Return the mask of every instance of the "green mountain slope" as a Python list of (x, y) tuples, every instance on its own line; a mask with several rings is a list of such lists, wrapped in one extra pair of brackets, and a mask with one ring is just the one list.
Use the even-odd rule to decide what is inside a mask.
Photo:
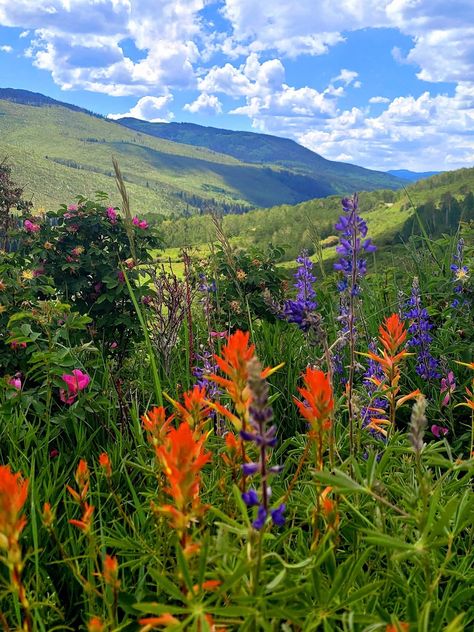
[[(245, 163), (232, 157), (203, 148), (180, 144), (130, 130), (115, 122), (81, 111), (32, 97), (33, 92), (19, 95), (14, 91), (15, 100), (0, 100), (0, 157), (6, 156), (14, 167), (14, 176), (25, 188), (25, 195), (32, 198), (36, 206), (56, 206), (72, 195), (81, 194), (91, 195), (98, 189), (108, 192), (116, 201), (115, 186), (112, 172), (111, 157), (116, 156), (129, 186), (133, 204), (138, 210), (166, 214), (195, 213), (208, 204), (226, 211), (242, 211), (254, 207), (266, 207), (283, 202), (292, 203), (331, 193), (330, 188), (325, 183), (307, 175), (275, 167)], [(23, 104), (22, 100), (30, 100), (30, 105)]]
[[(474, 220), (474, 168), (443, 173), (407, 186), (404, 191), (380, 190), (360, 194), (360, 208), (368, 223), (370, 235), (380, 247), (391, 245), (400, 233), (405, 239), (414, 231), (419, 232), (418, 222), (414, 216), (414, 208), (418, 209), (419, 215), (423, 220), (429, 233), (439, 237), (440, 233), (456, 230), (459, 219)], [(303, 247), (314, 253), (316, 243), (320, 242), (327, 256), (334, 256), (335, 232), (333, 226), (341, 211), (340, 196), (332, 196), (324, 199), (315, 199), (295, 205), (280, 205), (268, 209), (251, 211), (243, 215), (228, 215), (223, 218), (223, 229), (234, 244), (247, 247), (264, 245), (270, 243), (285, 248), (287, 260), (293, 260)], [(185, 245), (205, 247), (208, 243), (215, 240), (215, 231), (210, 217), (205, 216), (178, 220), (172, 223), (164, 220), (162, 227), (169, 246), (176, 248)]]
[(316, 178), (326, 184), (329, 194), (339, 193), (344, 194), (356, 190), (373, 190), (381, 188), (399, 189), (405, 181), (387, 173), (371, 170), (345, 163), (330, 161), (289, 139), (258, 133), (228, 130), (187, 123), (154, 123), (125, 117), (117, 121), (128, 128), (165, 139), (194, 146), (203, 147), (226, 154), (247, 162), (259, 164), (269, 164), (293, 170)]

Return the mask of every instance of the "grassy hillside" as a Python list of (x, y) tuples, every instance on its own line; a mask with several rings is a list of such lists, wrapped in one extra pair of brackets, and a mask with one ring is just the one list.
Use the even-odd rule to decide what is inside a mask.
[(201, 207), (211, 204), (227, 211), (269, 206), (282, 202), (293, 203), (327, 193), (323, 186), (310, 177), (277, 168), (244, 163), (230, 156), (216, 153), (203, 148), (179, 144), (132, 131), (114, 122), (87, 113), (53, 105), (25, 105), (7, 100), (0, 100), (0, 156), (7, 156), (14, 167), (14, 177), (25, 186), (27, 195), (39, 206), (56, 206), (72, 194), (84, 193), (89, 195), (99, 188), (115, 196), (115, 186), (112, 174), (111, 158), (114, 154), (119, 161), (135, 206), (152, 213), (179, 214), (186, 211), (195, 212)]
[(311, 176), (324, 186), (325, 195), (340, 193), (345, 194), (354, 190), (373, 190), (381, 188), (400, 188), (404, 181), (390, 174), (366, 169), (346, 163), (330, 161), (289, 139), (264, 134), (207, 127), (189, 123), (152, 123), (132, 118), (123, 118), (118, 121), (126, 127), (161, 138), (206, 148), (229, 155), (246, 162), (262, 164), (270, 164), (289, 169)]
[[(303, 247), (314, 253), (316, 243), (322, 242), (323, 254), (327, 246), (328, 256), (334, 254), (334, 224), (340, 213), (340, 196), (332, 196), (325, 199), (315, 199), (294, 206), (280, 205), (269, 209), (252, 211), (244, 215), (230, 215), (223, 218), (224, 230), (234, 243), (249, 246), (262, 246), (270, 242), (286, 249), (286, 260), (292, 260)], [(380, 247), (392, 243), (396, 235), (400, 233), (414, 212), (414, 208), (431, 205), (430, 214), (435, 223), (437, 216), (444, 220), (447, 208), (455, 207), (457, 201), (463, 201), (470, 192), (474, 192), (474, 168), (443, 173), (426, 180), (409, 185), (405, 190), (397, 192), (385, 190), (364, 193), (360, 194), (360, 206), (369, 226), (370, 234)], [(177, 247), (185, 244), (202, 245), (214, 240), (214, 228), (210, 217), (195, 217), (162, 224), (169, 246)]]

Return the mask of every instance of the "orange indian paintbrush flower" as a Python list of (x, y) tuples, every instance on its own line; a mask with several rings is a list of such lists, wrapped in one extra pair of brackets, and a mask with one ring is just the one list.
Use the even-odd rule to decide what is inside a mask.
[(174, 414), (166, 418), (166, 409), (162, 406), (155, 407), (143, 415), (141, 419), (145, 430), (147, 433), (149, 442), (154, 446), (158, 446), (162, 444), (166, 436), (170, 426), (174, 418)]
[[(387, 436), (387, 431), (383, 426), (395, 427), (395, 414), (397, 409), (407, 401), (421, 394), (419, 388), (404, 396), (399, 396), (400, 389), (399, 382), (401, 377), (400, 366), (403, 359), (412, 354), (401, 348), (407, 337), (407, 331), (404, 323), (395, 312), (385, 319), (384, 323), (379, 327), (379, 340), (383, 347), (380, 355), (372, 352), (364, 354), (380, 365), (384, 375), (383, 381), (375, 377), (370, 378), (384, 397), (388, 400), (390, 408), (390, 419), (372, 417), (366, 427), (371, 428)], [(373, 412), (383, 415), (385, 411), (381, 409), (368, 408)]]
[(320, 370), (307, 367), (303, 376), (304, 387), (299, 387), (298, 390), (304, 401), (293, 398), (301, 414), (310, 423), (310, 429), (309, 436), (316, 441), (318, 455), (317, 453), (318, 466), (321, 470), (323, 466), (323, 455), (326, 439), (331, 426), (331, 415), (334, 408), (333, 392), (329, 376)]
[(165, 397), (170, 401), (177, 411), (179, 419), (186, 422), (194, 429), (201, 429), (202, 427), (209, 418), (209, 414), (211, 409), (206, 398), (206, 388), (195, 385), (192, 389), (183, 394), (184, 405), (165, 394)]
[(0, 549), (8, 550), (12, 546), (16, 544), (21, 533), (26, 524), (26, 518), (21, 515), (24, 506), (28, 495), (28, 480), (22, 478), (21, 474), (12, 472), (9, 465), (4, 466), (0, 466)]
[[(227, 377), (219, 376), (215, 374), (210, 375), (209, 379), (221, 385), (227, 392), (234, 404), (237, 415), (234, 415), (224, 407), (216, 403), (210, 405), (233, 423), (237, 430), (245, 429), (248, 421), (248, 410), (251, 400), (251, 395), (248, 386), (248, 364), (255, 356), (255, 345), (249, 343), (250, 333), (238, 330), (227, 338), (227, 342), (222, 349), (222, 357), (215, 355), (215, 359), (219, 368)], [(268, 367), (262, 371), (261, 376), (263, 380), (279, 369), (283, 363), (273, 368)]]
[(200, 483), (200, 473), (205, 464), (210, 461), (211, 455), (204, 451), (205, 436), (197, 436), (188, 423), (182, 422), (177, 429), (169, 428), (163, 445), (156, 448), (156, 454), (163, 468), (164, 473), (168, 481), (169, 486), (165, 491), (172, 499), (174, 504), (160, 506), (156, 509), (170, 518), (172, 526), (183, 536), (190, 522), (202, 515), (206, 508), (201, 503), (199, 495)]

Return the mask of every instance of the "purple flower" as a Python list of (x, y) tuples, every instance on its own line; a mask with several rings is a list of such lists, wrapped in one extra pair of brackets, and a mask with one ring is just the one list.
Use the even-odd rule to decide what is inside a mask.
[(278, 508), (274, 509), (271, 511), (271, 515), (273, 523), (277, 526), (283, 526), (285, 523), (285, 519), (284, 515), (283, 515), (286, 508), (286, 504), (281, 504)]
[(317, 278), (312, 274), (313, 262), (309, 259), (307, 251), (303, 250), (296, 260), (299, 266), (295, 275), (296, 282), (294, 286), (297, 291), (297, 295), (295, 300), (285, 300), (280, 317), (285, 319), (290, 323), (294, 323), (304, 331), (308, 331), (310, 324), (308, 320), (308, 316), (317, 309), (316, 294), (313, 285)]
[(431, 431), (433, 435), (437, 438), (440, 438), (447, 435), (449, 433), (449, 429), (445, 427), (437, 425), (432, 425), (431, 427)]
[(441, 406), (447, 406), (450, 400), (450, 397), (456, 388), (454, 373), (451, 371), (447, 373), (447, 377), (443, 377), (441, 380), (441, 384), (440, 393), (442, 394), (446, 392), (446, 394), (442, 401)]
[(433, 327), (430, 322), (427, 310), (422, 307), (420, 290), (418, 278), (414, 277), (411, 296), (407, 304), (407, 310), (404, 315), (412, 321), (407, 330), (411, 335), (409, 346), (417, 350), (417, 358), (416, 371), (424, 380), (435, 379), (440, 377), (438, 361), (430, 354), (430, 345), (432, 338), (429, 332)]
[[(458, 295), (463, 293), (465, 288), (464, 287), (465, 282), (469, 279), (469, 270), (467, 266), (463, 265), (464, 255), (464, 239), (460, 238), (457, 244), (456, 251), (453, 257), (453, 263), (450, 267), (453, 273), (454, 291)], [(470, 304), (465, 300), (461, 301), (458, 297), (455, 297), (451, 304), (452, 307), (457, 308), (463, 305)]]
[(242, 498), (245, 503), (248, 507), (251, 507), (259, 505), (259, 498), (257, 493), (255, 489), (250, 489), (246, 492), (242, 492)]
[(252, 526), (257, 530), (261, 530), (264, 526), (266, 522), (267, 516), (267, 510), (261, 505), (259, 505), (257, 514), (257, 518), (252, 522)]
[[(368, 253), (376, 251), (376, 246), (372, 243), (371, 239), (366, 238), (368, 230), (366, 222), (358, 214), (358, 197), (355, 193), (352, 198), (344, 198), (342, 201), (342, 207), (346, 215), (340, 216), (338, 221), (335, 225), (335, 229), (340, 231), (341, 235), (339, 244), (336, 248), (336, 252), (342, 256), (339, 259), (334, 265), (334, 269), (343, 273), (344, 277), (351, 282), (352, 287), (351, 290), (354, 294), (358, 294), (358, 289), (357, 280), (366, 274), (366, 259), (359, 257), (362, 252)], [(342, 289), (348, 288), (347, 280)], [(355, 274), (353, 278), (353, 270), (355, 270)]]

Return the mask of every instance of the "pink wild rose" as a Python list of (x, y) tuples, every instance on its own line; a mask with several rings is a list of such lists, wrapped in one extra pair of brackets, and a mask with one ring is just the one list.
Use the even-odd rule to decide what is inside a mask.
[(22, 382), (20, 377), (16, 376), (15, 376), (8, 381), (8, 384), (18, 390), (21, 390), (22, 386)]
[(112, 224), (115, 224), (117, 221), (118, 214), (117, 213), (113, 207), (109, 207), (106, 209), (106, 213), (108, 218)]
[(29, 220), (25, 220), (24, 223), (24, 227), (26, 232), (31, 233), (35, 233), (39, 231), (40, 230), (40, 226), (39, 225), (34, 223)]
[(64, 389), (60, 389), (60, 398), (64, 403), (71, 404), (75, 401), (79, 391), (84, 390), (90, 382), (90, 378), (88, 374), (84, 373), (78, 369), (74, 369), (71, 375), (67, 374), (63, 374), (62, 377), (67, 386), (67, 391)]

